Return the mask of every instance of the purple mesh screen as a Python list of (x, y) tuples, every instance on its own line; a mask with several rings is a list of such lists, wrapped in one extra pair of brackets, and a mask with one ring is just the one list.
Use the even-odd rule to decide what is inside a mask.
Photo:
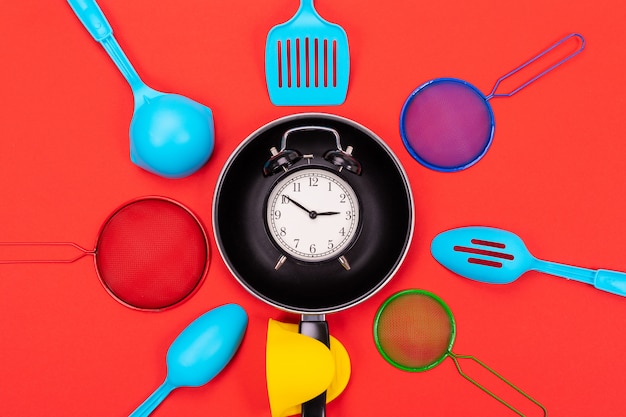
[(430, 81), (417, 89), (409, 98), (403, 108), (401, 118), (401, 131), (404, 143), (411, 155), (424, 165), (430, 168), (443, 171), (453, 171), (466, 168), (482, 157), (490, 145), (493, 134), (494, 122), (492, 110), (484, 95), (473, 86), (461, 80), (446, 78)]

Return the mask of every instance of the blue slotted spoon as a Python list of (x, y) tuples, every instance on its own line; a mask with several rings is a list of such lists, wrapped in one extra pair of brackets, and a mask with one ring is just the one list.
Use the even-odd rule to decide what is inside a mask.
[(274, 27), (269, 31), (266, 43), (265, 60), (266, 81), (271, 102), (275, 105), (283, 106), (304, 105), (339, 105), (344, 102), (347, 94), (350, 66), (348, 41), (346, 33), (341, 27), (323, 19), (314, 8), (313, 0), (301, 0), (299, 9), (289, 21)]
[(597, 289), (618, 295), (626, 296), (626, 273), (602, 269), (594, 270), (542, 260), (534, 257), (528, 250), (521, 239), (516, 235), (510, 232), (495, 228), (474, 226), (452, 229), (438, 234), (431, 243), (431, 252), (434, 258), (445, 267), (461, 276), (482, 282), (497, 284), (506, 284), (512, 282), (527, 271), (533, 270), (593, 285)]

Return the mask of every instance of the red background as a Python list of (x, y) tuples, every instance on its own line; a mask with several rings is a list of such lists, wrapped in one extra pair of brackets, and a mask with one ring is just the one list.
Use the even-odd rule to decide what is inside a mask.
[[(415, 375), (395, 369), (380, 357), (373, 342), (372, 323), (377, 308), (389, 295), (405, 288), (422, 288), (440, 295), (454, 312), (458, 327), (454, 353), (475, 355), (544, 404), (552, 416), (625, 415), (626, 337), (619, 336), (626, 314), (626, 299), (585, 285), (533, 272), (506, 286), (492, 286), (463, 279), (442, 268), (429, 254), (430, 239), (443, 230), (466, 225), (496, 226), (518, 233), (537, 257), (586, 267), (626, 270), (626, 239), (624, 170), (626, 33), (623, 29), (626, 6), (618, 0), (588, 2), (563, 0), (541, 1), (450, 0), (446, 2), (319, 0), (316, 6), (322, 16), (341, 25), (348, 32), (352, 67), (347, 101), (341, 107), (275, 107), (269, 102), (264, 79), (264, 44), (268, 29), (294, 15), (298, 1), (102, 0), (101, 5), (125, 51), (144, 80), (156, 89), (184, 94), (214, 110), (217, 148), (207, 166), (182, 180), (165, 180), (133, 166), (128, 157), (128, 129), (133, 107), (131, 90), (101, 47), (88, 34), (65, 1), (24, 0), (0, 4), (1, 107), (0, 116), (0, 241), (72, 241), (89, 248), (104, 220), (120, 203), (144, 195), (162, 195), (177, 199), (198, 214), (212, 238), (211, 203), (218, 174), (230, 154), (251, 132), (278, 117), (304, 111), (324, 111), (350, 118), (376, 132), (395, 151), (407, 171), (415, 199), (415, 232), (409, 254), (399, 271), (386, 287), (362, 305), (328, 316), (332, 334), (346, 345), (354, 369), (347, 390), (328, 406), (328, 416), (429, 415), (499, 416), (513, 414), (460, 377), (450, 359), (431, 371)], [(206, 282), (192, 298), (176, 308), (158, 313), (132, 311), (113, 300), (99, 284), (92, 261), (86, 258), (71, 265), (0, 265), (0, 416), (127, 416), (166, 377), (165, 354), (170, 343), (193, 318), (222, 303), (237, 302), (246, 308), (251, 320), (242, 347), (230, 365), (206, 387), (177, 389), (153, 415), (158, 416), (270, 416), (265, 383), (265, 335), (268, 317), (295, 322), (298, 316), (282, 312), (252, 297), (230, 276), (211, 237), (212, 260)], [(497, 130), (491, 149), (478, 164), (461, 173), (443, 174), (428, 170), (412, 159), (402, 144), (397, 123), (403, 102), (413, 89), (431, 78), (449, 76), (467, 80), (486, 93), (500, 76), (572, 31), (584, 34), (588, 45), (583, 53), (512, 98), (492, 100)], [(539, 415), (531, 405), (516, 401), (530, 415)]]

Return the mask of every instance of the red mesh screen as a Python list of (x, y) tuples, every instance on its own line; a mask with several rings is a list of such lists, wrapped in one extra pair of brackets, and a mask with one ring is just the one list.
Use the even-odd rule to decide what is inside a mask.
[(437, 299), (423, 292), (405, 292), (396, 297), (389, 300), (381, 309), (378, 316), (376, 327), (377, 344), (380, 349), (394, 365), (411, 370), (425, 370), (439, 362), (448, 352), (453, 336), (454, 331), (452, 318), (448, 310)]
[(96, 266), (102, 282), (115, 297), (130, 306), (142, 309), (161, 309), (177, 303), (192, 293), (203, 279), (208, 260), (208, 247), (205, 233), (198, 220), (185, 208), (169, 200), (153, 198), (134, 201), (121, 208), (110, 217), (101, 230), (96, 249)]

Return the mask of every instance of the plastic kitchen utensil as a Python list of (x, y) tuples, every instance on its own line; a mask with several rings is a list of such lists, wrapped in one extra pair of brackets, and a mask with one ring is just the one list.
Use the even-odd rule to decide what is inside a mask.
[[(510, 97), (541, 77), (580, 53), (584, 49), (585, 41), (581, 35), (574, 33), (565, 37), (531, 59), (498, 79), (489, 95), (485, 96), (477, 88), (465, 81), (454, 78), (439, 78), (426, 82), (411, 93), (402, 108), (400, 120), (400, 131), (405, 146), (411, 155), (420, 163), (426, 167), (437, 171), (450, 172), (466, 169), (482, 158), (490, 146), (494, 135), (495, 123), (493, 112), (488, 100), (500, 97)], [(507, 93), (497, 93), (498, 88), (503, 81), (535, 62), (570, 39), (577, 40), (576, 49), (557, 62), (532, 77)]]
[(458, 228), (443, 232), (436, 236), (431, 243), (431, 252), (435, 259), (445, 267), (461, 276), (483, 282), (497, 284), (505, 284), (510, 283), (529, 270), (533, 270), (593, 285), (598, 289), (626, 297), (626, 273), (602, 269), (598, 270), (593, 270), (562, 264), (537, 259), (529, 252), (521, 238), (511, 232), (495, 228), (477, 226)]
[(265, 59), (266, 80), (270, 99), (273, 104), (282, 106), (305, 105), (339, 105), (344, 102), (347, 94), (350, 68), (349, 48), (346, 32), (339, 26), (326, 21), (316, 11), (312, 0), (301, 0), (300, 7), (294, 16), (288, 21), (272, 28), (268, 34), (266, 42)]
[(168, 178), (181, 178), (194, 173), (206, 163), (212, 153), (214, 145), (214, 129), (211, 109), (184, 96), (159, 92), (147, 86), (140, 78), (114, 37), (112, 29), (96, 2), (92, 0), (67, 0), (75, 13), (94, 39), (102, 45), (128, 82), (133, 92), (135, 104), (134, 113), (130, 126), (130, 156), (133, 163), (150, 172)]
[[(161, 197), (145, 197), (128, 202), (113, 212), (103, 225), (99, 233), (95, 249), (90, 251), (74, 243), (64, 242), (43, 243), (39, 242), (0, 242), (0, 264), (31, 263), (71, 263), (89, 255), (93, 255), (98, 276), (105, 289), (116, 299), (128, 307), (147, 310), (160, 310), (173, 306), (193, 294), (203, 281), (209, 265), (209, 249), (207, 236), (198, 218), (189, 210), (177, 202)], [(33, 258), (33, 253), (45, 252), (46, 258)], [(66, 249), (61, 255), (59, 249)]]
[(248, 321), (247, 315), (243, 308), (235, 304), (227, 304), (215, 308), (203, 314), (186, 327), (177, 337), (168, 350), (166, 358), (167, 368), (167, 375), (164, 381), (129, 417), (144, 417), (150, 415), (167, 396), (170, 392), (179, 387), (198, 387), (207, 383), (223, 370), (235, 354), (239, 347), (244, 336)]
[(299, 328), (297, 324), (285, 323), (270, 319), (268, 323), (266, 355), (266, 375), (271, 414), (274, 417), (285, 417), (302, 413), (302, 403), (308, 401), (326, 391), (325, 402), (330, 402), (343, 392), (347, 385), (350, 378), (351, 370), (350, 359), (344, 346), (334, 337), (330, 335), (330, 346), (326, 347), (322, 342), (299, 333)]
[(442, 299), (432, 293), (423, 290), (411, 289), (396, 293), (386, 300), (379, 309), (375, 317), (374, 328), (374, 337), (377, 348), (385, 360), (402, 371), (421, 372), (437, 367), (447, 356), (452, 359), (460, 375), (520, 416), (524, 416), (522, 412), (471, 377), (461, 369), (460, 359), (470, 360), (481, 366), (524, 397), (536, 405), (547, 415), (546, 408), (475, 357), (466, 355), (459, 355), (451, 351), (456, 336), (456, 325), (452, 312)]

